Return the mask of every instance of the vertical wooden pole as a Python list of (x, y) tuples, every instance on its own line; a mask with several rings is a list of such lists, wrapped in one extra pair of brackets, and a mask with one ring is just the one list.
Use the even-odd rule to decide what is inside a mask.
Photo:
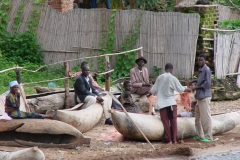
[(16, 79), (19, 84), (19, 89), (24, 102), (25, 110), (26, 112), (30, 112), (30, 108), (27, 103), (26, 97), (23, 86), (22, 87), (21, 80), (20, 69), (17, 68), (15, 71), (16, 73)]
[(139, 51), (141, 57), (143, 57), (143, 49), (142, 47)]
[[(65, 107), (66, 109), (70, 108), (69, 99), (69, 79), (65, 79)], [(65, 77), (70, 77), (68, 75), (69, 67), (68, 62), (64, 62), (65, 73)]]
[[(110, 91), (110, 73), (107, 73), (105, 76), (105, 89), (106, 91)], [(110, 67), (109, 56), (105, 56), (105, 71), (109, 71), (110, 69)]]
[(178, 5), (179, 1), (177, 0), (175, 0), (175, 6)]

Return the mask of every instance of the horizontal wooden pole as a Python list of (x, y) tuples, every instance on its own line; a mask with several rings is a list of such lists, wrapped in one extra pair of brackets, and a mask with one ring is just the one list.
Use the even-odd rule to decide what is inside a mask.
[(217, 29), (205, 28), (201, 28), (201, 30), (210, 31), (223, 32), (236, 32), (240, 31), (240, 29), (234, 30), (229, 30)]
[(232, 73), (226, 74), (226, 76), (235, 75), (240, 75), (240, 72), (236, 73)]

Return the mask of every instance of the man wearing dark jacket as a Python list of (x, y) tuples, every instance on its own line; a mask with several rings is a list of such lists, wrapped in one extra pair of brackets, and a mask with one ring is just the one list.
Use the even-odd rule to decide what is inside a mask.
[(110, 113), (107, 111), (111, 109), (112, 99), (108, 99), (99, 96), (99, 92), (92, 86), (92, 81), (90, 77), (89, 76), (90, 71), (88, 66), (87, 65), (82, 67), (82, 74), (79, 75), (76, 80), (74, 84), (75, 94), (77, 95), (81, 102), (84, 102), (84, 108), (86, 108), (95, 103), (101, 103), (103, 107), (104, 115), (106, 119), (105, 124), (113, 125), (112, 124), (112, 122), (110, 118)]

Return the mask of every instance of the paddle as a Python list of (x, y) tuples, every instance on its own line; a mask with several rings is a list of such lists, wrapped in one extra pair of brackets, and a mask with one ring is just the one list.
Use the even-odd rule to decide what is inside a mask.
[(30, 112), (30, 108), (27, 103), (26, 98), (26, 97), (23, 86), (22, 87), (21, 80), (20, 71), (17, 67), (15, 71), (16, 73), (16, 78), (19, 84), (19, 89), (24, 102), (25, 108), (26, 111), (29, 112)]
[[(119, 103), (124, 112), (129, 118), (135, 126), (140, 132), (145, 139), (154, 150), (156, 150), (156, 149), (151, 143), (145, 135), (138, 126), (132, 119), (128, 113), (122, 105), (123, 104)], [(111, 96), (107, 91), (107, 94), (117, 101), (118, 101), (115, 97)]]

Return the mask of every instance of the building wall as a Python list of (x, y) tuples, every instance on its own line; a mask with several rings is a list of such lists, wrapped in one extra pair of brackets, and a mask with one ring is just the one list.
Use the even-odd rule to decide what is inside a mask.
[(60, 12), (67, 12), (73, 9), (73, 1), (75, 0), (48, 0), (48, 4), (53, 8)]

